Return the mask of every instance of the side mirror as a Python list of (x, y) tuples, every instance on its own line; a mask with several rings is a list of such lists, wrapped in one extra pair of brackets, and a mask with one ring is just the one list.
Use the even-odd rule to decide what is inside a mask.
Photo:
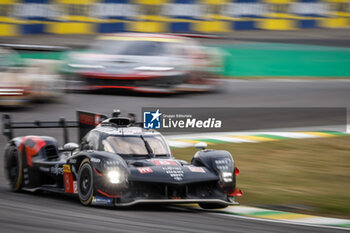
[(73, 151), (79, 148), (79, 145), (75, 143), (67, 143), (63, 146), (63, 150), (68, 151)]
[(205, 142), (200, 142), (196, 144), (195, 143), (195, 148), (199, 149), (204, 150), (206, 149), (207, 145)]

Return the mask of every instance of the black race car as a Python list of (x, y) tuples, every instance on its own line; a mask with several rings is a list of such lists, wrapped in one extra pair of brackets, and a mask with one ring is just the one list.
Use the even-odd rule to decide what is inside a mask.
[[(4, 134), (10, 139), (5, 150), (5, 169), (12, 191), (29, 190), (41, 190), (78, 195), (82, 204), (88, 205), (126, 206), (141, 203), (197, 203), (203, 208), (221, 208), (237, 203), (234, 196), (241, 196), (242, 192), (236, 189), (236, 177), (239, 173), (238, 169), (234, 167), (234, 161), (230, 153), (226, 151), (205, 149), (205, 142), (196, 146), (202, 149), (195, 154), (190, 163), (175, 159), (171, 154), (170, 149), (162, 135), (154, 130), (148, 130), (138, 127), (134, 117), (120, 117), (116, 113), (111, 119), (103, 115), (78, 111), (78, 121), (65, 121), (65, 120), (45, 122), (11, 122), (10, 115), (3, 115), (3, 126)], [(13, 130), (18, 128), (63, 128), (66, 143), (63, 148), (59, 148), (55, 139), (47, 136), (29, 136), (12, 138)], [(74, 143), (68, 143), (67, 129), (72, 127), (79, 127), (80, 146)]]

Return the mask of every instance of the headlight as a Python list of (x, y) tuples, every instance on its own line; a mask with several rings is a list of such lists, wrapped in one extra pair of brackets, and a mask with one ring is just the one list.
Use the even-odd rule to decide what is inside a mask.
[(145, 66), (140, 66), (135, 68), (134, 69), (134, 70), (143, 71), (169, 71), (174, 69), (174, 67), (161, 67)]
[(122, 183), (121, 182), (121, 177), (119, 172), (117, 171), (109, 171), (108, 174), (109, 181), (114, 184)]
[(233, 181), (233, 177), (232, 173), (228, 172), (222, 172), (222, 175), (223, 181), (227, 183), (228, 182), (232, 182)]

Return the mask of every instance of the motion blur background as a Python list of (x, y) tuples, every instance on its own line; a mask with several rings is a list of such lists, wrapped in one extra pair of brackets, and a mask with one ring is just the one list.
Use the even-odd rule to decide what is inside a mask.
[[(70, 120), (75, 120), (75, 110), (80, 109), (109, 115), (113, 109), (119, 108), (124, 116), (129, 112), (135, 112), (140, 120), (142, 107), (225, 108), (252, 108), (249, 114), (242, 113), (235, 122), (244, 122), (256, 131), (255, 139), (262, 143), (209, 143), (209, 148), (225, 149), (232, 153), (241, 171), (237, 184), (246, 194), (238, 201), (243, 204), (312, 214), (350, 218), (350, 189), (349, 136), (345, 131), (345, 125), (317, 125), (318, 121), (303, 117), (303, 113), (295, 114), (295, 108), (350, 108), (350, 0), (235, 0), (84, 0), (0, 0), (0, 113), (10, 114), (14, 121), (57, 120), (62, 116)], [(132, 93), (109, 92), (105, 93), (81, 92), (75, 83), (59, 70), (61, 65), (67, 62), (67, 54), (85, 49), (92, 44), (98, 34), (119, 32), (174, 33), (180, 35), (190, 34), (205, 50), (216, 48), (221, 57), (221, 68), (216, 73), (222, 84), (210, 92), (169, 95), (136, 95)], [(96, 232), (101, 229), (110, 232), (116, 229), (132, 232), (178, 231), (185, 232), (232, 232), (236, 229), (241, 232), (330, 232), (336, 229), (311, 228), (258, 222), (212, 215), (187, 209), (157, 208), (139, 208), (121, 211), (82, 207), (76, 199), (46, 194), (10, 193), (0, 165), (0, 195), (1, 199), (0, 222), (5, 232), (17, 232), (25, 230), (44, 232), (52, 226), (57, 232), (68, 231)], [(309, 137), (301, 139), (280, 137), (258, 134), (258, 130), (308, 132)], [(278, 122), (279, 115), (270, 108), (286, 108), (285, 115), (292, 128), (282, 127), (275, 129), (266, 128), (265, 121)], [(61, 130), (51, 130), (15, 131), (16, 136), (32, 134), (55, 136), (62, 147), (62, 137)], [(174, 156), (188, 161), (195, 152), (194, 148), (173, 148)], [(332, 122), (331, 114), (314, 114), (319, 118)], [(224, 112), (217, 117), (223, 120), (233, 120)], [(0, 136), (0, 148), (4, 148), (7, 138)], [(71, 140), (76, 142), (76, 131), (70, 131)], [(12, 219), (22, 219), (22, 226)], [(194, 143), (201, 140), (190, 138)]]
[(349, 26), (349, 19), (350, 13), (348, 0), (302, 0), (298, 1), (292, 0), (239, 0), (235, 1), (221, 0), (99, 0), (77, 0), (73, 1), (63, 0), (50, 1), (46, 0), (26, 0), (20, 1), (2, 0), (0, 4), (1, 19), (0, 36), (6, 36), (49, 33), (58, 34), (82, 34), (105, 33), (129, 31), (148, 32), (167, 32), (182, 33), (186, 32), (221, 33), (243, 30), (261, 29), (272, 30), (286, 30), (312, 28), (336, 28)]
[[(328, 45), (321, 40), (332, 37), (339, 39), (331, 45), (340, 46), (346, 44), (348, 34), (334, 30), (316, 31), (324, 29), (342, 29), (350, 26), (350, 2), (346, 0), (302, 0), (298, 1), (280, 0), (239, 0), (235, 1), (219, 0), (139, 0), (72, 1), (26, 0), (20, 1), (0, 0), (0, 42), (7, 44), (13, 43), (47, 45), (86, 46), (97, 33), (135, 32), (215, 34), (242, 41), (281, 42), (281, 39), (296, 43), (302, 40), (315, 45)], [(347, 67), (349, 56), (349, 50), (329, 47), (312, 47), (281, 44), (243, 43), (236, 44), (231, 39), (226, 46), (222, 46), (222, 41), (217, 41), (217, 45), (225, 51), (225, 68), (221, 75), (230, 76), (297, 76), (340, 77), (349, 76), (350, 71)], [(58, 58), (52, 54), (35, 58)], [(291, 33), (277, 33), (283, 30)], [(215, 40), (206, 43), (216, 44)], [(48, 39), (43, 40), (42, 34)], [(81, 38), (77, 35), (86, 35)]]

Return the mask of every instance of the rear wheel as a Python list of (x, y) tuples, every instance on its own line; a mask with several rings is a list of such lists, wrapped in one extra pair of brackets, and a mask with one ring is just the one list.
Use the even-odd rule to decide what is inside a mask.
[(83, 205), (90, 205), (92, 201), (93, 197), (94, 190), (92, 166), (91, 165), (89, 159), (85, 158), (82, 162), (79, 168), (78, 181), (78, 195), (80, 200)]
[(10, 187), (12, 191), (16, 191), (16, 192), (21, 190), (23, 183), (23, 162), (18, 150), (15, 146), (11, 145), (7, 150), (5, 156), (5, 171), (7, 176), (10, 183)]
[(204, 209), (216, 209), (225, 208), (229, 205), (225, 204), (211, 203), (199, 203), (199, 206)]

